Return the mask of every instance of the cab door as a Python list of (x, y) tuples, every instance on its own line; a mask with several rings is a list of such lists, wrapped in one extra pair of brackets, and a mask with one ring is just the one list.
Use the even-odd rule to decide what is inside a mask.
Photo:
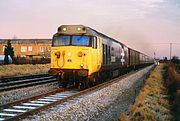
[(98, 59), (97, 64), (97, 70), (100, 70), (102, 63), (102, 39), (98, 37), (97, 38), (97, 61)]
[(101, 56), (102, 51), (101, 53), (102, 49), (101, 50), (102, 47), (100, 38), (97, 37), (93, 37), (92, 42), (92, 56), (91, 60), (92, 64), (92, 68), (93, 72), (96, 72), (100, 69), (102, 61), (102, 54)]

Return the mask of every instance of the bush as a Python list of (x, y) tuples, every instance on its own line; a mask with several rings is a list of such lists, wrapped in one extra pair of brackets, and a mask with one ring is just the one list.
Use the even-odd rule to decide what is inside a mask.
[(175, 120), (179, 121), (180, 119), (180, 102), (179, 104), (180, 100), (180, 73), (177, 72), (175, 65), (171, 64), (170, 66), (169, 64), (168, 71), (168, 78), (169, 78), (167, 82), (166, 83), (169, 89), (169, 93), (171, 94), (171, 101), (173, 105), (172, 110)]

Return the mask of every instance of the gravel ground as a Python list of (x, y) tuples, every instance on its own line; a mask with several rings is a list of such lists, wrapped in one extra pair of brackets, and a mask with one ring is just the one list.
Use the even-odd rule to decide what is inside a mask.
[(62, 121), (60, 120), (67, 121), (83, 121), (87, 120), (96, 121), (105, 121), (118, 120), (119, 116), (119, 114), (127, 110), (130, 105), (134, 102), (136, 96), (141, 88), (143, 84), (143, 80), (146, 78), (147, 74), (152, 68), (154, 66), (150, 66), (126, 78), (120, 80), (116, 83), (114, 83), (109, 86), (98, 91), (92, 92), (88, 94), (82, 96), (69, 102), (64, 103), (51, 108), (47, 110), (41, 112), (26, 119), (23, 120), (25, 121), (29, 120), (38, 121)]
[(58, 88), (57, 82), (55, 82), (53, 83), (45, 84), (34, 86), (22, 88), (9, 91), (0, 92), (0, 105), (12, 102), (18, 100), (19, 100), (33, 96), (44, 93), (45, 92), (52, 90), (56, 88)]

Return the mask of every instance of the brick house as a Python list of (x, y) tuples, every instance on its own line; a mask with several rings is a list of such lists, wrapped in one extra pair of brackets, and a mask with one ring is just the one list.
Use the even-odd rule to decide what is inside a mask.
[[(11, 39), (11, 43), (13, 48), (14, 48), (14, 57), (17, 58), (17, 57), (29, 59), (31, 60), (33, 57), (37, 57), (50, 58), (51, 39)], [(10, 39), (0, 39), (0, 55), (4, 55), (4, 50), (6, 44), (7, 46), (7, 41)]]

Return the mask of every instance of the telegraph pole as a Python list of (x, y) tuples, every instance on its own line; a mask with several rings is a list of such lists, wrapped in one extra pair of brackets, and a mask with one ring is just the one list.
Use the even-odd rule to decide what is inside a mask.
[(171, 62), (171, 58), (172, 48), (172, 43), (170, 43), (170, 60)]

